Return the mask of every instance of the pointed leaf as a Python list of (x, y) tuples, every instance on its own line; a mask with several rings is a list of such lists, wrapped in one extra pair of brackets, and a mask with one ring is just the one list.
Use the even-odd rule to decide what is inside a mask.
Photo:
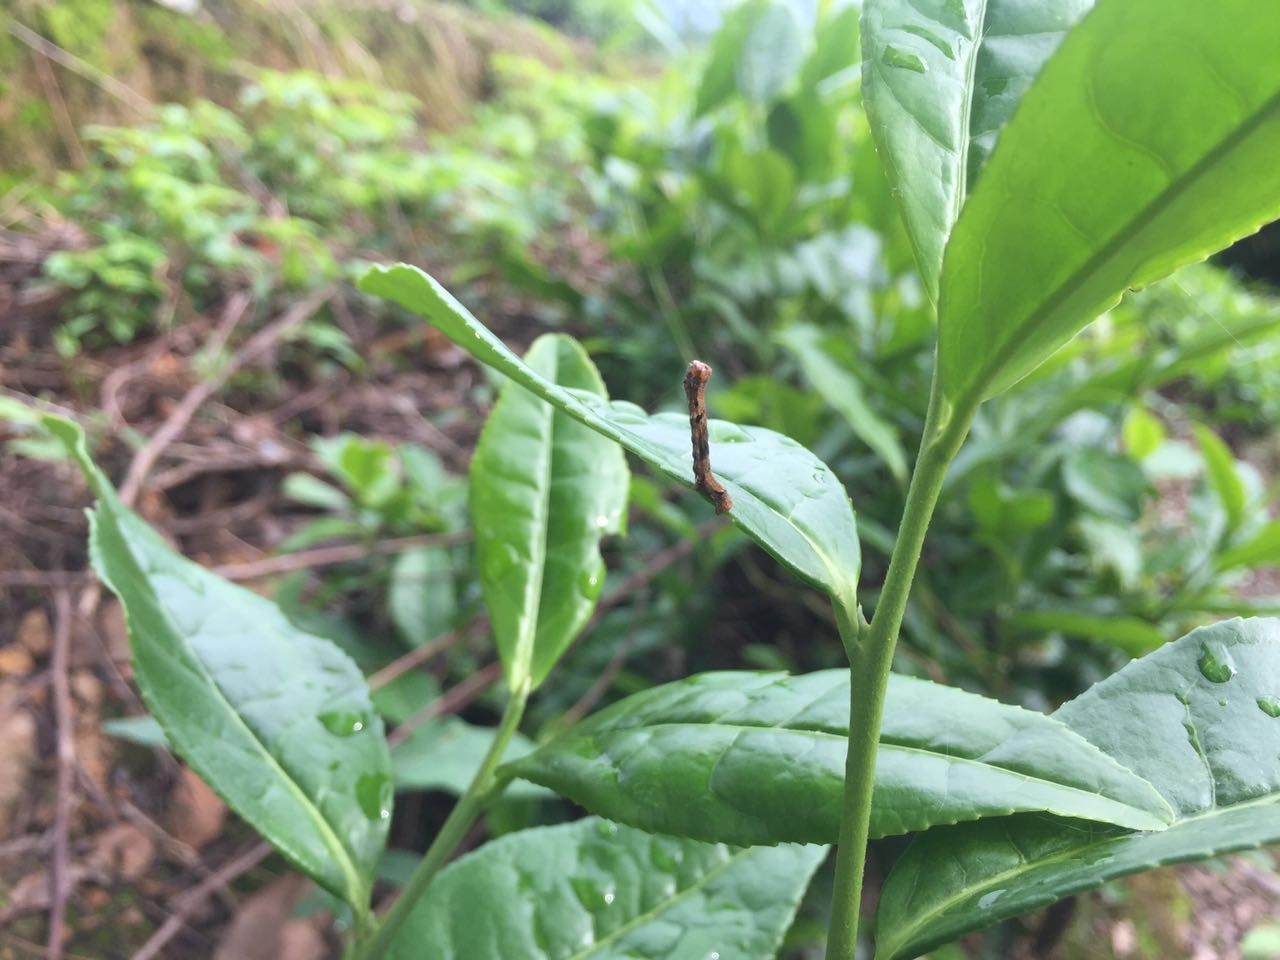
[[(506, 385), (481, 434), (470, 470), (470, 499), (481, 585), (498, 647), (510, 685), (530, 675), (534, 686), (539, 685), (590, 617), (606, 573), (598, 547), (603, 536), (621, 531), (630, 474), (619, 446), (515, 384)], [(598, 373), (579, 343), (564, 335), (545, 335), (533, 343), (525, 359), (526, 368), (550, 383), (604, 400), (608, 398)]]
[(449, 549), (445, 547), (429, 546), (406, 551), (396, 558), (392, 566), (388, 591), (388, 608), (393, 622), (402, 639), (412, 648), (421, 647), (451, 628), (457, 612), (453, 565)]
[[(823, 843), (837, 839), (846, 754), (850, 687), (847, 669), (793, 676), (777, 673), (726, 672), (705, 674), (649, 690), (614, 705), (506, 769), (563, 794), (593, 812), (648, 830), (744, 845), (789, 841)], [(1065, 815), (1158, 830), (1169, 817), (1168, 807), (1150, 786), (1052, 718), (929, 682), (895, 675), (891, 678), (881, 734), (871, 828), (872, 836), (896, 835), (942, 824), (1023, 810), (1051, 810)]]
[[(824, 463), (791, 439), (771, 431), (713, 420), (709, 422), (712, 470), (733, 496), (734, 507), (727, 515), (787, 568), (852, 608), (860, 565), (860, 552), (852, 508), (843, 486)], [(434, 280), (416, 267), (401, 265), (373, 268), (360, 280), (361, 289), (391, 300), (424, 317), (466, 351), (572, 417), (608, 437), (676, 481), (693, 487), (688, 420), (684, 415), (648, 415), (637, 406), (623, 402), (605, 403), (596, 395), (555, 385), (525, 364)]]
[(1177, 813), (1173, 824), (1164, 832), (1130, 834), (1096, 825), (1059, 822), (1041, 817), (1014, 817), (934, 831), (918, 839), (894, 868), (883, 894), (878, 917), (878, 958), (909, 958), (962, 934), (1096, 886), (1108, 880), (1162, 864), (1201, 859), (1236, 850), (1280, 842), (1280, 619), (1232, 620), (1198, 630), (1131, 664), (1059, 710), (1055, 716), (1156, 787)]
[(1280, 566), (1280, 521), (1271, 521), (1249, 540), (1221, 553), (1216, 560), (1219, 570), (1226, 570), (1243, 567)]
[(443, 870), (413, 912), (389, 952), (391, 960), (419, 960), (428, 944), (433, 960), (619, 960), (679, 960), (717, 956), (737, 960), (772, 960), (812, 874), (826, 854), (825, 848), (795, 846), (734, 850), (724, 846), (659, 836), (589, 818), (574, 823), (524, 830), (495, 840)]
[(944, 394), (963, 409), (1017, 382), (1130, 288), (1139, 288), (1250, 233), (1280, 214), (1280, 72), (1274, 68), (1275, 50), (1280, 48), (1280, 19), (1273, 4), (1242, 0), (1102, 0), (1067, 37), (1022, 99), (955, 226), (947, 250), (939, 297), (939, 374)]
[(780, 94), (800, 68), (805, 58), (805, 35), (798, 18), (788, 3), (783, 0), (772, 0), (754, 20), (736, 57), (736, 74), (738, 91), (748, 100), (758, 103), (767, 103)]
[(90, 459), (82, 432), (73, 424), (50, 415), (44, 422), (80, 463), (98, 500), (91, 527), (91, 553), (95, 571), (120, 599), (128, 621), (134, 676), (143, 698), (173, 748), (240, 815), (308, 875), (359, 911), (366, 911), (373, 870), (385, 843), (392, 798), (391, 766), (381, 720), (374, 711), (362, 675), (349, 657), (329, 641), (301, 632), (268, 600), (223, 580), (174, 552), (148, 525), (121, 504), (111, 484)]
[(873, 132), (914, 246), (920, 271), (932, 299), (936, 300), (943, 252), (966, 197), (1003, 126), (1045, 62), (1074, 23), (1089, 9), (1093, 0), (866, 0), (863, 13), (864, 93)]
[(1200, 424), (1192, 424), (1192, 429), (1204, 460), (1208, 482), (1215, 493), (1225, 512), (1227, 521), (1225, 535), (1229, 535), (1239, 529), (1244, 519), (1248, 501), (1248, 493), (1237, 469), (1236, 460), (1227, 444), (1210, 429)]
[(848, 370), (839, 365), (822, 346), (820, 332), (809, 324), (797, 324), (789, 327), (778, 336), (779, 341), (794, 355), (805, 375), (822, 398), (845, 419), (854, 434), (876, 453), (896, 479), (905, 482), (907, 475), (906, 457), (895, 428), (868, 405), (860, 381)]

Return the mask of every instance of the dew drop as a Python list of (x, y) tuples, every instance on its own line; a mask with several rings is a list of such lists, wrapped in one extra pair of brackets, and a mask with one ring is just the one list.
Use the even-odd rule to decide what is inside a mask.
[(613, 898), (612, 888), (601, 889), (598, 882), (584, 877), (571, 877), (570, 884), (576, 896), (581, 903), (589, 912), (594, 913), (601, 911), (611, 903)]
[(897, 67), (923, 74), (927, 69), (926, 65), (917, 55), (892, 46), (885, 46), (880, 59), (888, 66)]
[(1256, 702), (1260, 710), (1270, 717), (1275, 718), (1280, 718), (1280, 697), (1268, 696), (1258, 698)]
[(1202, 675), (1211, 682), (1218, 683), (1224, 683), (1230, 680), (1237, 672), (1237, 668), (1228, 652), (1219, 644), (1204, 643), (1202, 647), (1202, 652), (1198, 662), (1198, 667)]
[(322, 713), (318, 717), (321, 724), (333, 735), (344, 738), (352, 736), (362, 731), (366, 724), (366, 719), (362, 714), (352, 710), (345, 710), (337, 709)]
[(375, 821), (389, 819), (394, 795), (394, 787), (389, 777), (379, 773), (366, 773), (359, 777), (355, 786), (355, 793), (358, 804), (368, 819)]
[(979, 909), (985, 909), (989, 907), (1005, 893), (1005, 889), (998, 889), (984, 894), (978, 901), (977, 905)]
[(598, 573), (590, 570), (583, 572), (578, 578), (577, 584), (579, 591), (584, 597), (591, 598), (596, 597), (599, 591), (600, 581)]
[(955, 55), (951, 46), (942, 38), (935, 33), (926, 29), (916, 26), (907, 26), (903, 28), (906, 32), (911, 33), (925, 40), (931, 44), (941, 52), (949, 59), (955, 60)]
[(651, 858), (654, 865), (658, 870), (667, 873), (675, 873), (678, 869), (683, 856), (679, 847), (672, 848), (664, 841), (655, 839), (651, 848)]

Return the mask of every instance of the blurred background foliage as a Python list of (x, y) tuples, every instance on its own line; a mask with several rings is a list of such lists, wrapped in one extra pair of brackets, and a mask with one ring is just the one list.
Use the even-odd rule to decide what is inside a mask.
[[(290, 574), (275, 583), (276, 596), (299, 621), (342, 642), (370, 672), (447, 634), (464, 636), (430, 672), (405, 673), (378, 694), (388, 718), (401, 723), (489, 660), (466, 532), (465, 451), (493, 389), (410, 321), (362, 298), (344, 283), (372, 260), (410, 259), (430, 270), (517, 345), (553, 328), (584, 338), (615, 397), (678, 409), (682, 367), (694, 356), (713, 364), (712, 414), (778, 429), (814, 449), (844, 480), (857, 511), (865, 558), (863, 605), (873, 611), (924, 415), (934, 331), (932, 317), (861, 110), (857, 7), (834, 0), (747, 0), (722, 6), (666, 0), (471, 0), (465, 4), (208, 1), (188, 10), (137, 0), (18, 0), (0, 33), (0, 223), (9, 238), (71, 232), (10, 283), (11, 304), (46, 298), (55, 312), (13, 321), (4, 338), (56, 354), (65, 381), (45, 396), (94, 407), (76, 366), (87, 356), (122, 357), (247, 293), (254, 305), (244, 336), (303, 295), (332, 286), (342, 291), (290, 338), (273, 370), (236, 376), (229, 404), (242, 413), (283, 405), (337, 377), (395, 392), (396, 375), (426, 365), (445, 398), (407, 432), (342, 416), (293, 417), (282, 428), (304, 453), (269, 479), (279, 516), (262, 548), (296, 552), (322, 544), (446, 534), (455, 540)], [(1195, 266), (1127, 299), (1016, 388), (986, 405), (949, 477), (900, 645), (896, 668), (1045, 710), (1190, 627), (1234, 614), (1280, 612), (1280, 520), (1275, 519), (1280, 420), (1280, 262), (1268, 233), (1213, 264)], [(717, 527), (706, 504), (638, 475), (628, 538), (609, 548), (612, 582), (624, 588), (533, 706), (530, 737), (557, 729), (593, 705), (699, 669), (736, 666), (809, 670), (843, 662), (828, 610), (728, 528)], [(447, 769), (475, 754), (490, 717), (482, 695), (462, 718), (418, 727), (396, 762), (406, 770)], [(212, 332), (190, 351), (193, 368), (208, 373), (232, 347)], [(404, 790), (449, 790), (459, 780), (404, 774)], [(524, 799), (494, 822), (500, 830), (533, 817)], [(17, 426), (8, 451), (38, 453)]]

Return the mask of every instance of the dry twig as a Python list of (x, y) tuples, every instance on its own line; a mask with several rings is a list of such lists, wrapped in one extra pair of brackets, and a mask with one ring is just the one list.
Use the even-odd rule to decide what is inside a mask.
[(47, 960), (62, 960), (65, 910), (70, 887), (68, 868), (68, 839), (70, 814), (73, 800), (72, 787), (75, 759), (68, 671), (72, 624), (72, 605), (70, 593), (64, 588), (55, 593), (55, 620), (51, 659), (53, 699), (56, 728), (56, 750), (57, 766), (52, 858), (50, 874), (50, 907), (47, 944)]
[(238, 581), (258, 579), (299, 570), (357, 561), (373, 556), (395, 555), (419, 547), (456, 545), (471, 540), (471, 532), (429, 534), (389, 539), (373, 543), (337, 544), (245, 562), (212, 567), (213, 572), (228, 579)]
[(265, 842), (259, 842), (235, 857), (196, 886), (176, 896), (173, 901), (173, 912), (133, 956), (132, 960), (154, 960), (171, 940), (179, 933), (193, 914), (202, 906), (205, 901), (257, 865), (271, 853), (271, 846)]

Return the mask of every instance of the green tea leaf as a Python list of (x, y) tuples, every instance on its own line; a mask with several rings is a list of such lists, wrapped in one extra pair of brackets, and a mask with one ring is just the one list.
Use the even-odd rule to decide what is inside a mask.
[(1141, 656), (1163, 645), (1166, 638), (1154, 625), (1137, 617), (1117, 614), (1099, 614), (1076, 609), (1049, 608), (1020, 611), (1009, 618), (1009, 628), (1036, 632), (1054, 632), (1108, 644), (1134, 657)]
[(1280, 566), (1280, 521), (1271, 521), (1249, 540), (1223, 552), (1217, 559), (1217, 565), (1220, 570), (1265, 566)]
[(947, 248), (939, 295), (939, 376), (944, 395), (963, 409), (1016, 383), (1129, 289), (1144, 286), (1185, 264), (1203, 258), (1280, 214), (1280, 73), (1274, 67), (1274, 52), (1280, 45), (1280, 19), (1272, 5), (1245, 0), (1208, 4), (1195, 0), (1102, 0), (1069, 35), (1022, 99), (955, 226)]
[(695, 118), (717, 108), (732, 96), (737, 88), (738, 63), (745, 43), (756, 23), (775, 0), (748, 0), (727, 13), (720, 28), (712, 39), (707, 61), (700, 79), (695, 99), (694, 110)]
[[(766, 429), (709, 421), (712, 469), (731, 494), (735, 504), (728, 516), (782, 564), (852, 609), (860, 565), (860, 551), (852, 507), (842, 485), (826, 465), (791, 439)], [(677, 482), (693, 487), (688, 421), (684, 415), (649, 415), (635, 405), (621, 402), (607, 403), (593, 393), (567, 389), (550, 381), (522, 362), (439, 284), (415, 266), (374, 267), (360, 280), (361, 289), (391, 300), (424, 317), (467, 352), (582, 423), (612, 439)]]
[[(505, 770), (556, 790), (592, 812), (648, 830), (742, 845), (793, 842), (826, 843), (837, 839), (843, 786), (849, 711), (849, 671), (832, 670), (797, 676), (775, 673), (723, 672), (705, 674), (645, 691), (610, 707), (534, 753), (507, 766)], [(1049, 810), (1070, 816), (1159, 830), (1170, 812), (1153, 788), (1052, 718), (929, 682), (895, 675), (891, 678), (881, 733), (871, 825), (872, 836), (897, 835), (937, 825), (1024, 810)]]
[[(481, 585), (509, 685), (529, 677), (538, 686), (591, 615), (606, 573), (598, 547), (603, 536), (621, 531), (630, 475), (622, 452), (616, 444), (514, 383), (507, 383), (479, 439), (470, 470), (470, 500)], [(551, 384), (605, 401), (607, 397), (602, 380), (581, 346), (565, 335), (546, 335), (535, 341), (526, 355), (524, 368)]]
[(866, 0), (863, 13), (864, 95), (872, 129), (911, 238), (920, 272), (931, 298), (936, 301), (944, 249), (966, 199), (1001, 130), (1044, 63), (1068, 31), (1090, 7), (1093, 0)]
[(1164, 832), (1131, 834), (1094, 824), (1066, 823), (1041, 816), (1012, 817), (933, 831), (917, 839), (895, 867), (885, 887), (877, 920), (877, 956), (890, 959), (911, 957), (968, 932), (1119, 877), (1162, 864), (1200, 859), (1280, 841), (1280, 619), (1231, 620), (1198, 630), (1134, 662), (1060, 709), (1054, 716), (1153, 785), (1176, 811), (1175, 821)]
[(783, 0), (771, 0), (753, 21), (740, 50), (736, 51), (736, 74), (737, 88), (744, 98), (755, 103), (767, 103), (780, 94), (800, 68), (805, 58), (805, 36), (799, 21), (791, 6)]
[(394, 960), (418, 960), (429, 943), (433, 960), (543, 960), (553, 957), (577, 960), (696, 960), (716, 956), (738, 960), (773, 960), (813, 872), (826, 854), (825, 848), (796, 846), (736, 850), (723, 846), (654, 835), (591, 818), (573, 823), (525, 830), (496, 839), (444, 869), (411, 915), (387, 955)]
[(1166, 432), (1160, 420), (1144, 408), (1136, 406), (1130, 409), (1124, 421), (1122, 428), (1123, 445), (1127, 453), (1137, 461), (1145, 460), (1156, 452), (1166, 440)]
[(856, 436), (875, 452), (896, 479), (905, 483), (907, 476), (906, 457), (895, 428), (868, 405), (861, 384), (851, 372), (842, 367), (823, 349), (818, 329), (808, 324), (795, 324), (778, 334), (778, 339), (793, 355), (816, 391), (844, 418)]
[(388, 591), (389, 612), (399, 634), (410, 647), (421, 647), (452, 627), (457, 611), (453, 564), (448, 547), (428, 546), (406, 551), (398, 556), (392, 566)]
[(1244, 518), (1248, 497), (1244, 483), (1237, 470), (1235, 459), (1227, 445), (1210, 429), (1200, 424), (1193, 424), (1192, 428), (1204, 461), (1208, 482), (1222, 506), (1227, 519), (1226, 536), (1238, 530)]
[(122, 505), (107, 479), (91, 460), (81, 430), (65, 420), (48, 415), (43, 422), (78, 460), (98, 501), (91, 524), (91, 553), (95, 570), (123, 604), (129, 628), (134, 676), (143, 698), (173, 748), (240, 815), (308, 875), (360, 912), (367, 911), (372, 872), (385, 844), (392, 801), (391, 765), (380, 718), (374, 712), (363, 677), (349, 657), (330, 642), (300, 631), (268, 600), (223, 580), (174, 552), (148, 525)]

